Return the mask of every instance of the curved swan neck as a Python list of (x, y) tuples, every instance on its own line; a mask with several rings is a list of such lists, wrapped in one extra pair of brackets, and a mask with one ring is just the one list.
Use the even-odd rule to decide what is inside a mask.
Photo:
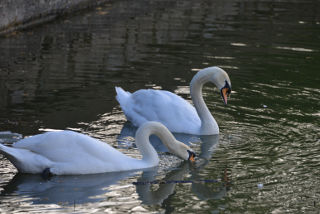
[[(215, 69), (209, 68), (207, 68), (199, 71), (193, 78), (190, 84), (190, 91), (193, 103), (200, 118), (201, 122), (201, 131), (200, 129), (201, 134), (217, 134), (219, 133), (219, 129), (217, 124), (204, 101), (202, 94), (202, 89), (204, 84), (211, 81), (212, 80), (212, 76), (215, 72)], [(212, 133), (212, 130), (218, 130), (218, 132), (216, 133)]]
[(149, 122), (144, 124), (137, 130), (136, 137), (136, 144), (143, 157), (143, 159), (142, 160), (147, 162), (154, 166), (158, 164), (159, 160), (158, 155), (156, 151), (151, 144), (149, 139), (151, 135), (155, 135), (159, 137), (162, 142), (169, 150), (170, 151), (172, 147), (175, 143), (176, 141), (174, 137), (168, 129), (161, 124), (156, 122)]

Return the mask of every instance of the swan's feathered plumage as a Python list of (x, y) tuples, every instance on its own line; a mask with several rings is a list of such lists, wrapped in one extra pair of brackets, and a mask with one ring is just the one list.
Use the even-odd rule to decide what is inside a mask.
[[(124, 91), (121, 87), (116, 87), (117, 94), (117, 98), (128, 120), (138, 127), (147, 121), (156, 121), (165, 124), (168, 129), (173, 132), (182, 133), (195, 133), (199, 130), (196, 128), (201, 126), (201, 122), (196, 110), (191, 104), (179, 96), (168, 91), (161, 90), (145, 89), (139, 90), (131, 94), (131, 93)], [(123, 99), (123, 95), (124, 93), (127, 99)]]
[(138, 129), (136, 137), (139, 138), (136, 142), (138, 148), (143, 156), (142, 160), (137, 159), (127, 156), (105, 143), (86, 135), (71, 131), (67, 131), (49, 132), (29, 137), (14, 143), (11, 147), (0, 144), (0, 152), (4, 154), (15, 166), (20, 172), (29, 173), (41, 173), (48, 167), (51, 173), (59, 175), (66, 174), (90, 174), (108, 172), (132, 170), (136, 169), (149, 168), (158, 165), (159, 159), (156, 152), (149, 142), (149, 136), (152, 134), (158, 135), (171, 152), (175, 153), (180, 157), (186, 160), (189, 152), (190, 148), (184, 144), (175, 140), (171, 133), (161, 124), (149, 122)]
[(226, 105), (227, 101), (227, 96), (231, 91), (231, 82), (226, 72), (220, 68), (216, 67), (210, 67), (201, 70), (194, 76), (190, 84), (191, 96), (195, 107), (179, 96), (171, 92), (162, 90), (144, 89), (139, 90), (133, 93), (127, 92), (120, 87), (116, 87), (116, 98), (128, 120), (138, 127), (146, 121), (157, 121), (162, 123), (172, 132), (202, 135), (210, 135), (219, 133), (219, 129), (218, 125), (205, 104), (202, 95), (202, 88), (205, 83), (210, 81), (216, 85), (221, 92), (221, 95)]
[(56, 132), (49, 132), (29, 137), (14, 143), (12, 148), (0, 144), (0, 149), (11, 156), (7, 158), (22, 172), (31, 173), (41, 173), (46, 168), (50, 168), (50, 171), (55, 174), (87, 174), (105, 172), (108, 168), (108, 171), (121, 171), (130, 168), (131, 158), (123, 154), (107, 144), (86, 135), (71, 131), (58, 131)]

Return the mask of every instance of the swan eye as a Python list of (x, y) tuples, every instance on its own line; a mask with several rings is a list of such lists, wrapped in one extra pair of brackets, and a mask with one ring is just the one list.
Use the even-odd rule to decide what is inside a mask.
[(189, 153), (189, 157), (188, 160), (190, 160), (192, 162), (196, 161), (195, 160), (196, 154), (193, 152), (189, 150), (186, 151)]

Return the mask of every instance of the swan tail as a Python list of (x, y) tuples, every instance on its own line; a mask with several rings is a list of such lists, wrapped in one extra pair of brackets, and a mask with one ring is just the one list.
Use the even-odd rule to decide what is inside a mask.
[(12, 157), (14, 157), (15, 153), (13, 148), (6, 146), (2, 144), (0, 144), (0, 153), (1, 153), (7, 157), (9, 159)]
[(125, 108), (126, 104), (128, 100), (131, 95), (131, 93), (129, 92), (124, 91), (121, 87), (115, 87), (116, 93), (117, 93), (116, 98), (120, 105), (123, 111)]
[(15, 148), (7, 146), (0, 144), (0, 153), (4, 155), (20, 172), (27, 173), (41, 173), (45, 167), (49, 165), (50, 161), (46, 158), (39, 155), (28, 150), (20, 148)]
[(13, 147), (6, 146), (2, 144), (0, 144), (0, 153), (4, 155), (10, 162), (18, 168), (19, 162), (20, 162), (19, 157), (19, 149), (11, 148)]

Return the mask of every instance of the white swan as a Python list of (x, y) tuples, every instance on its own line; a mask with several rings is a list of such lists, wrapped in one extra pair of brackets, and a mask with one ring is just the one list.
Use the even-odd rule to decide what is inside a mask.
[(227, 73), (222, 69), (218, 67), (208, 67), (198, 72), (193, 78), (190, 84), (190, 92), (195, 108), (188, 102), (179, 96), (168, 91), (160, 90), (146, 89), (138, 90), (132, 94), (123, 90), (122, 88), (116, 86), (116, 98), (128, 120), (138, 127), (146, 121), (157, 121), (163, 123), (171, 132), (201, 135), (213, 135), (219, 133), (219, 128), (215, 120), (208, 109), (202, 97), (202, 88), (205, 83), (210, 82), (214, 83), (220, 91), (224, 103), (227, 104), (227, 97), (231, 92), (231, 82)]
[(86, 135), (71, 131), (67, 131), (49, 132), (26, 138), (15, 143), (10, 147), (0, 144), (0, 152), (4, 154), (19, 171), (25, 173), (42, 173), (58, 175), (73, 174), (89, 174), (109, 172), (133, 170), (153, 167), (158, 165), (159, 161), (157, 153), (149, 141), (150, 135), (157, 135), (168, 148), (170, 152), (185, 160), (189, 160), (193, 161), (195, 154), (189, 147), (181, 142), (176, 140), (169, 130), (164, 126), (157, 122), (147, 122), (140, 127), (136, 133), (136, 144), (143, 157), (141, 160), (130, 157), (123, 154), (107, 144)]

